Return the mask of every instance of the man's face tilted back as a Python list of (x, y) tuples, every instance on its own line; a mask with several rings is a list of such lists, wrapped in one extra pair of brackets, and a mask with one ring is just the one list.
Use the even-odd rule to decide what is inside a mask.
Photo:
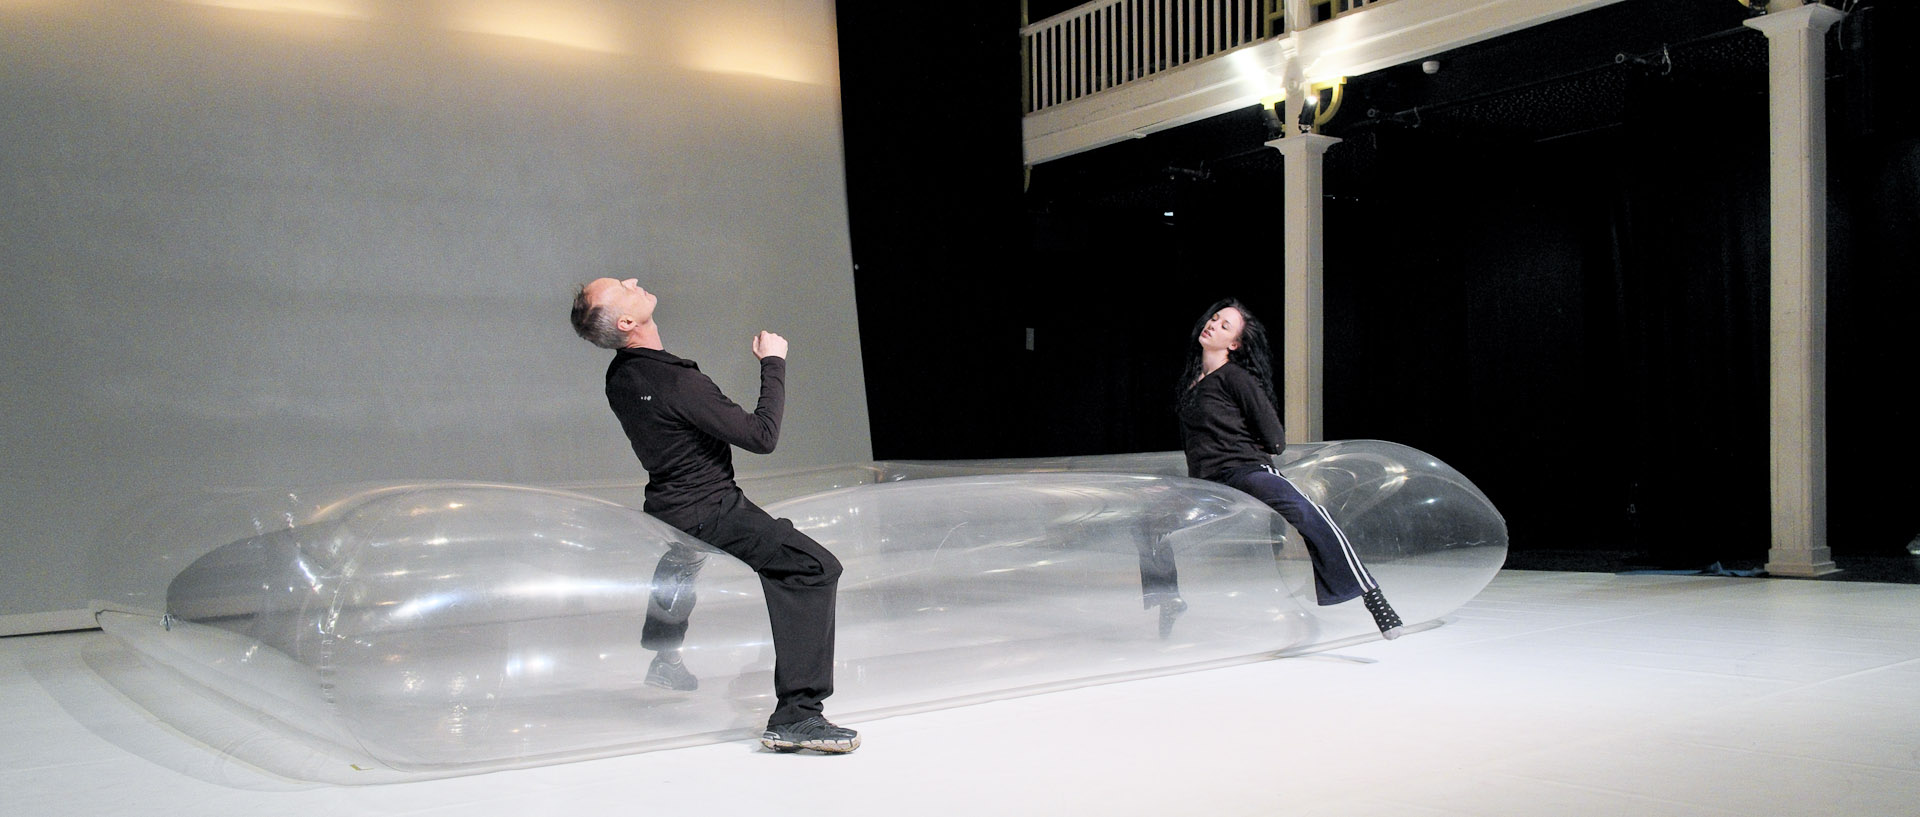
[(584, 287), (589, 305), (609, 309), (614, 313), (617, 328), (623, 332), (629, 332), (637, 327), (651, 322), (658, 297), (640, 287), (636, 279), (617, 280), (610, 278), (600, 278), (591, 282)]

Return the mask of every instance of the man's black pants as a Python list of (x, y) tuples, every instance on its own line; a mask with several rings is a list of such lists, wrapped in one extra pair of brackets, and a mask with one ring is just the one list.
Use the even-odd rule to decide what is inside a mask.
[[(822, 713), (824, 699), (832, 694), (837, 583), (842, 571), (841, 563), (826, 548), (795, 529), (789, 520), (774, 518), (736, 491), (711, 518), (684, 531), (743, 561), (759, 575), (769, 614), (775, 652), (774, 683), (777, 703), (768, 725), (790, 724)], [(670, 552), (656, 573), (655, 604), (651, 604), (643, 633), (643, 645), (652, 650), (677, 648), (684, 635), (692, 605), (691, 589), (683, 587), (698, 571), (700, 562), (678, 559)], [(687, 593), (676, 600), (661, 599), (663, 579), (673, 594)], [(678, 579), (661, 573), (679, 573)]]

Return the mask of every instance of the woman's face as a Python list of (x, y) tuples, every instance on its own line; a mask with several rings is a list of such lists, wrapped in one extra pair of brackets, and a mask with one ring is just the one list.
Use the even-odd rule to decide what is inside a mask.
[(1204, 351), (1231, 351), (1239, 348), (1244, 319), (1240, 311), (1233, 307), (1225, 307), (1208, 319), (1197, 340)]

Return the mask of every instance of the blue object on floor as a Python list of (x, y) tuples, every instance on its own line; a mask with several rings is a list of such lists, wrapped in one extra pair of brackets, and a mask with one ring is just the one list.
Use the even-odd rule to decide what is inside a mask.
[(1738, 577), (1764, 577), (1768, 575), (1764, 569), (1752, 569), (1742, 570), (1725, 568), (1721, 563), (1717, 561), (1704, 568), (1694, 569), (1647, 569), (1619, 571), (1617, 575), (1708, 575)]

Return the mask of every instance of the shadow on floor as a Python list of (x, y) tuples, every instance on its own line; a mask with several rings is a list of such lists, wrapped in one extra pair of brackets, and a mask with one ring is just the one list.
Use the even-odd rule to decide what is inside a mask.
[[(1644, 553), (1627, 551), (1557, 550), (1510, 550), (1504, 568), (1514, 570), (1616, 573), (1635, 571), (1676, 571), (1673, 565), (1653, 565)], [(1840, 572), (1809, 580), (1824, 581), (1845, 581), (1920, 584), (1920, 556), (1834, 556)], [(1723, 570), (1740, 572), (1764, 570), (1764, 560), (1730, 559), (1711, 563)], [(1697, 570), (1717, 573), (1721, 570), (1709, 570), (1710, 565), (1698, 565)]]

